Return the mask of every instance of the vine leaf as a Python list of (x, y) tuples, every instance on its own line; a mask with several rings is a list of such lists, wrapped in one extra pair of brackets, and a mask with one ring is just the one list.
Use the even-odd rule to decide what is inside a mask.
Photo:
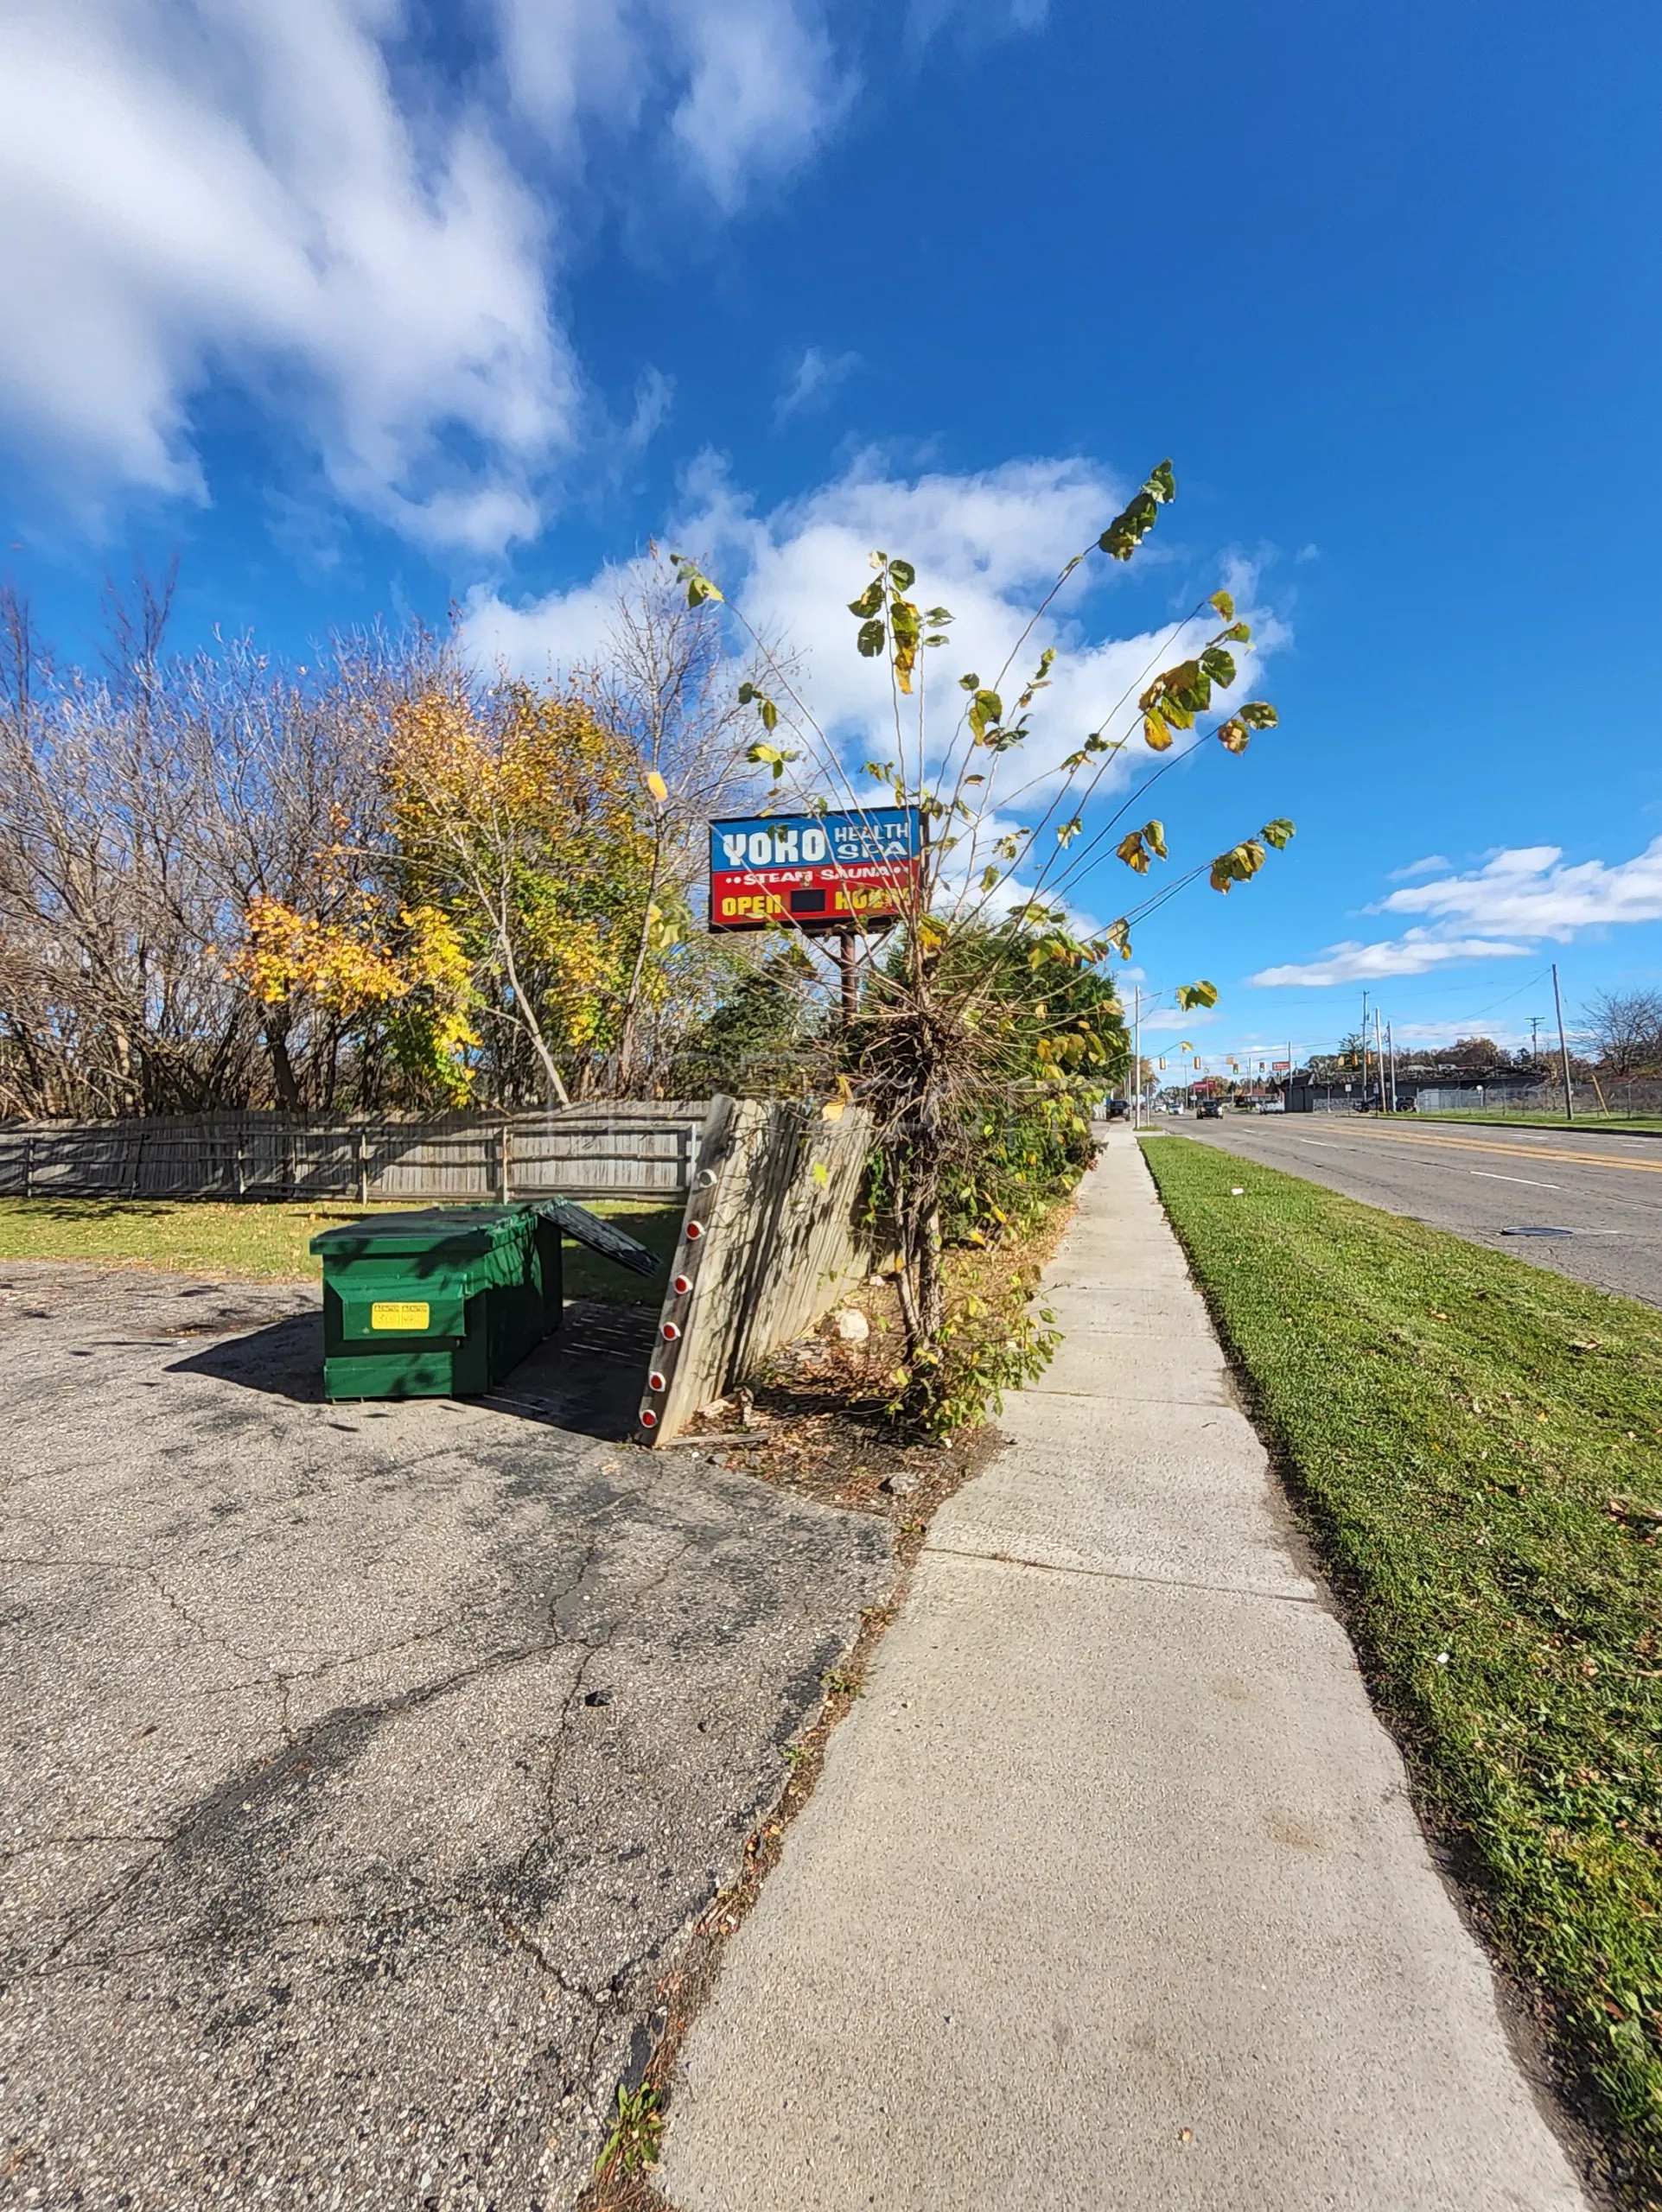
[(1159, 463), (1134, 497), (1102, 533), (1098, 542), (1099, 550), (1120, 562), (1129, 561), (1156, 518), (1159, 505), (1168, 502), (1175, 497), (1175, 474), (1169, 459)]
[(691, 558), (672, 553), (671, 558), (678, 582), (685, 588), (689, 608), (695, 608), (707, 601), (723, 601), (725, 596), (714, 582), (703, 573)]

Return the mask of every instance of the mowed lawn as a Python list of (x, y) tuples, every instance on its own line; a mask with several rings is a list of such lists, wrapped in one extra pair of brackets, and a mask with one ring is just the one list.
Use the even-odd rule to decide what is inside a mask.
[(1551, 1128), (1568, 1138), (1607, 1133), (1662, 1134), (1662, 1116), (1641, 1115), (1581, 1116), (1569, 1123), (1561, 1114), (1449, 1111), (1440, 1113), (1404, 1113), (1391, 1118), (1404, 1125), (1428, 1122), (1503, 1127)]
[[(220, 1274), (248, 1280), (320, 1280), (322, 1264), (309, 1254), (309, 1239), (318, 1231), (376, 1215), (411, 1210), (407, 1206), (194, 1201), (41, 1198), (0, 1200), (0, 1258), (130, 1263), (189, 1274)], [(563, 1240), (564, 1286), (567, 1297), (656, 1304), (663, 1294), (664, 1275), (646, 1279), (616, 1267), (567, 1239)], [(599, 1200), (591, 1208), (667, 1261), (675, 1248), (682, 1212), (680, 1205)]]
[(1181, 1138), (1154, 1137), (1144, 1147), (1164, 1202), (1327, 1560), (1378, 1703), (1398, 1734), (1428, 1824), (1451, 1846), (1496, 1951), (1531, 1992), (1567, 2085), (1608, 2151), (1617, 2193), (1636, 2205), (1662, 2202), (1662, 1313)]

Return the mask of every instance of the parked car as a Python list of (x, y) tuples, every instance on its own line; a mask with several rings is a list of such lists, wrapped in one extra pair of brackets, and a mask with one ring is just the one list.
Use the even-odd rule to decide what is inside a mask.
[(1264, 1114), (1283, 1114), (1287, 1110), (1284, 1100), (1279, 1097), (1270, 1097), (1262, 1102), (1259, 1109)]

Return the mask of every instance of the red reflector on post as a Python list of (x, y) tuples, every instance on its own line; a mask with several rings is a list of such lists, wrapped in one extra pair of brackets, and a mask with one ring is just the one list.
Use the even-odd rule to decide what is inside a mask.
[(681, 1331), (678, 1324), (672, 1321), (662, 1324), (661, 1335), (666, 1342), (673, 1342), (678, 1339), (681, 1334)]
[(704, 1225), (695, 1221), (687, 1223), (685, 1234), (689, 1241), (697, 1241), (704, 1233)]
[(639, 1415), (640, 1425), (650, 1430), (657, 1426), (659, 1417), (656, 1410), (649, 1407), (642, 1408)]
[(685, 1295), (691, 1288), (691, 1280), (687, 1274), (678, 1274), (672, 1280), (672, 1288), (677, 1295)]
[(667, 1388), (667, 1379), (662, 1372), (653, 1371), (649, 1376), (649, 1387), (653, 1391), (661, 1393)]

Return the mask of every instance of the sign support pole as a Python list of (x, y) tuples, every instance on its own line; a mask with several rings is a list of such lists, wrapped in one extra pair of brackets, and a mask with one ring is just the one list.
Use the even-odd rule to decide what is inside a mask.
[(858, 1000), (856, 961), (857, 945), (856, 932), (850, 929), (839, 932), (839, 959), (841, 976), (841, 1001), (842, 1019), (844, 1027), (850, 1027), (857, 1017)]

